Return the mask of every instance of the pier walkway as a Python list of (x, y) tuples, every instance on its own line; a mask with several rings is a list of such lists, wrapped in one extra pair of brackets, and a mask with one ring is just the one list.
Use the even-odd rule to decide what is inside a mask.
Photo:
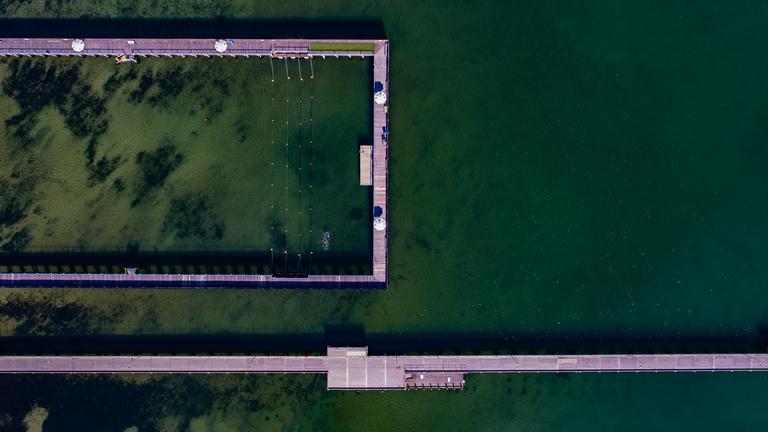
[(0, 373), (326, 373), (328, 390), (377, 390), (419, 388), (463, 388), (465, 373), (499, 373), (594, 372), (704, 372), (727, 371), (768, 371), (768, 354), (669, 354), (567, 355), (465, 355), (443, 356), (369, 356), (366, 348), (328, 348), (327, 356), (59, 356), (0, 356)]
[[(377, 219), (384, 222), (383, 229), (374, 229), (373, 248), (373, 275), (377, 280), (386, 281), (387, 275), (388, 250), (387, 245), (388, 219), (388, 130), (388, 104), (379, 104), (374, 101), (373, 106), (374, 110), (373, 133), (373, 167), (374, 209), (381, 209), (381, 214)], [(389, 59), (388, 44), (384, 44), (381, 48), (377, 50), (374, 59), (374, 88), (380, 85), (385, 94), (389, 95)], [(379, 213), (375, 210), (374, 215)]]
[[(124, 288), (157, 289), (191, 288), (200, 289), (251, 288), (274, 289), (288, 288), (303, 289), (387, 289), (388, 175), (388, 103), (378, 103), (373, 101), (373, 146), (371, 155), (373, 167), (372, 184), (374, 191), (372, 210), (377, 219), (373, 232), (372, 275), (310, 275), (306, 277), (287, 278), (270, 275), (197, 275), (175, 274), (143, 274), (132, 272), (124, 274), (100, 274), (54, 273), (48, 274), (0, 273), (0, 287), (89, 288)], [(388, 40), (291, 39), (84, 39), (17, 38), (13, 39), (0, 39), (0, 56), (125, 56), (130, 60), (143, 56), (241, 57), (264, 56), (279, 58), (373, 57), (373, 91), (389, 95), (388, 67), (389, 63), (389, 45)], [(357, 145), (350, 145), (350, 151), (357, 151)]]
[(371, 275), (310, 275), (306, 277), (275, 277), (271, 275), (225, 275), (203, 274), (139, 274), (135, 273), (115, 274), (51, 273), (0, 273), (0, 287), (38, 288), (110, 288), (133, 289), (386, 289), (385, 282)]
[[(383, 45), (387, 45), (387, 40), (290, 39), (126, 39), (26, 38), (0, 39), (0, 55), (23, 56), (114, 56), (167, 56), (218, 57), (239, 56), (269, 56), (277, 58), (289, 57), (330, 56), (367, 57), (376, 55)], [(320, 50), (311, 50), (311, 44), (348, 46), (350, 49)], [(371, 44), (375, 46), (374, 50), (362, 49)]]

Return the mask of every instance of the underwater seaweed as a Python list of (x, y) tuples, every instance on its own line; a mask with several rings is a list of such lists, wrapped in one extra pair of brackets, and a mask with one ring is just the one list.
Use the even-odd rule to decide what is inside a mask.
[(220, 240), (224, 237), (225, 227), (223, 223), (217, 222), (217, 216), (211, 211), (212, 207), (207, 197), (203, 196), (196, 198), (186, 196), (179, 198), (174, 198), (171, 202), (171, 206), (164, 221), (162, 231), (166, 233), (176, 229), (176, 238), (197, 237), (203, 239), (208, 238)]
[(20, 252), (24, 250), (31, 240), (31, 237), (26, 226), (12, 235), (9, 241), (4, 244), (0, 248), (3, 252), (10, 253), (16, 253)]
[(23, 61), (16, 59), (9, 63), (10, 72), (3, 83), (3, 92), (17, 102), (23, 112), (6, 121), (6, 125), (13, 126), (18, 125), (28, 118), (50, 105), (64, 105), (72, 88), (79, 79), (79, 72), (77, 64), (65, 70), (60, 71), (56, 63), (46, 66), (45, 62), (31, 59)]
[(133, 91), (129, 94), (129, 101), (137, 103), (142, 103), (147, 93), (154, 84), (155, 83), (152, 71), (145, 71), (142, 75), (139, 81), (139, 85), (137, 89)]
[(115, 314), (97, 310), (95, 308), (72, 302), (62, 303), (46, 296), (28, 295), (13, 293), (7, 297), (0, 304), (0, 316), (6, 319), (11, 318), (19, 322), (13, 331), (17, 335), (75, 334), (83, 334), (91, 332), (104, 325), (113, 322), (116, 318)]
[(105, 99), (95, 96), (92, 92), (91, 85), (79, 85), (70, 93), (68, 103), (59, 105), (59, 111), (65, 118), (65, 123), (75, 136), (83, 137), (97, 131), (106, 129), (106, 124), (102, 122), (100, 117), (106, 113)]
[(12, 196), (6, 201), (4, 199), (0, 206), (0, 226), (5, 227), (9, 227), (19, 222), (27, 216), (25, 212), (31, 204), (31, 200), (21, 203), (16, 196)]
[(127, 73), (122, 73), (122, 70), (116, 70), (105, 82), (102, 87), (102, 90), (105, 95), (110, 95), (115, 92), (118, 88), (124, 84), (129, 81), (135, 80), (138, 76), (135, 68), (130, 68)]
[(151, 190), (162, 187), (167, 177), (181, 164), (184, 159), (183, 155), (177, 152), (175, 146), (168, 144), (170, 140), (164, 140), (165, 145), (153, 151), (142, 151), (137, 154), (136, 159), (136, 163), (141, 169), (141, 176), (140, 184), (137, 189), (137, 195), (135, 199), (131, 204), (132, 208), (139, 204), (144, 196), (146, 196)]
[[(153, 106), (164, 105), (168, 99), (178, 96), (184, 89), (191, 76), (191, 73), (182, 71), (184, 69), (180, 66), (172, 70), (155, 72), (151, 71), (145, 71), (140, 78), (138, 87), (129, 94), (129, 101), (139, 104), (140, 103), (147, 102)], [(110, 83), (110, 88), (115, 85)]]
[[(65, 124), (76, 137), (83, 137), (93, 134), (97, 136), (103, 134), (108, 126), (107, 120), (103, 118), (106, 113), (106, 98), (99, 97), (92, 89), (91, 85), (85, 82), (78, 64), (65, 67), (62, 59), (30, 59), (23, 61), (15, 59), (9, 63), (9, 73), (2, 85), (4, 94), (16, 100), (21, 112), (4, 121), (7, 127), (18, 126), (13, 136), (19, 139), (22, 148), (29, 147), (34, 141), (28, 136), (35, 125), (35, 116), (44, 109), (50, 106), (55, 106), (64, 118)], [(95, 154), (95, 148), (92, 141), (86, 151), (92, 164), (91, 153)]]
[(170, 98), (178, 96), (183, 90), (190, 77), (190, 72), (183, 72), (181, 65), (175, 69), (167, 72), (159, 71), (155, 80), (160, 90), (155, 94), (146, 100), (154, 106), (165, 103)]
[(100, 183), (106, 181), (107, 177), (118, 167), (121, 160), (121, 156), (116, 156), (110, 159), (105, 156), (103, 156), (97, 163), (89, 166), (91, 173), (88, 179), (93, 180)]

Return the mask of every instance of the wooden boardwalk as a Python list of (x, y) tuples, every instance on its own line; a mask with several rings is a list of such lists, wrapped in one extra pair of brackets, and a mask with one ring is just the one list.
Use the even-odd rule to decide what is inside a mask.
[[(18, 38), (14, 39), (0, 39), (0, 56), (125, 56), (130, 59), (143, 56), (168, 57), (179, 56), (183, 57), (270, 56), (275, 58), (352, 57), (374, 57), (374, 88), (388, 95), (388, 67), (389, 45), (387, 40), (291, 39), (76, 39)], [(373, 229), (372, 275), (354, 276), (312, 276), (301, 278), (279, 278), (268, 275), (97, 274), (32, 274), (22, 273), (0, 274), (0, 286), (7, 287), (87, 288), (268, 288), (345, 289), (387, 289), (387, 227), (382, 230)], [(373, 173), (371, 181), (374, 188), (373, 211), (378, 207), (383, 213), (380, 218), (387, 223), (388, 181), (388, 142), (382, 131), (388, 131), (387, 106), (373, 102), (373, 146), (371, 154)], [(353, 44), (373, 44), (374, 51), (326, 51), (311, 50), (312, 43)], [(363, 180), (363, 171), (361, 167), (361, 185)]]
[[(388, 250), (387, 243), (388, 221), (388, 145), (389, 140), (388, 113), (389, 100), (386, 104), (378, 104), (374, 102), (373, 164), (374, 208), (379, 207), (382, 212), (381, 218), (386, 224), (385, 230), (374, 230), (373, 249), (373, 275), (378, 281), (386, 283), (387, 277)], [(377, 46), (374, 58), (374, 89), (378, 85), (383, 86), (382, 91), (389, 97), (389, 47), (388, 42)]]
[(59, 56), (118, 56), (124, 54), (129, 57), (134, 56), (169, 56), (218, 57), (235, 56), (270, 56), (278, 58), (288, 57), (292, 58), (313, 56), (328, 57), (365, 57), (374, 56), (376, 52), (356, 51), (343, 52), (337, 51), (310, 51), (310, 43), (375, 43), (377, 50), (380, 45), (386, 45), (386, 40), (343, 40), (331, 39), (327, 40), (303, 39), (222, 39), (226, 44), (226, 49), (220, 53), (216, 48), (217, 39), (82, 39), (83, 49), (77, 52), (73, 47), (74, 38), (51, 39), (47, 38), (15, 38), (13, 39), (0, 39), (0, 55), (23, 56)]
[(113, 288), (136, 289), (385, 289), (386, 285), (371, 275), (311, 275), (301, 278), (286, 278), (267, 275), (159, 274), (104, 274), (50, 273), (0, 273), (0, 287), (50, 288)]
[(728, 371), (768, 371), (768, 354), (650, 354), (628, 355), (500, 355), (454, 356), (369, 356), (366, 348), (329, 348), (326, 356), (12, 356), (0, 356), (0, 373), (326, 373), (328, 389), (346, 389), (375, 390), (421, 388), (462, 388), (466, 373), (499, 373), (594, 372), (705, 372)]

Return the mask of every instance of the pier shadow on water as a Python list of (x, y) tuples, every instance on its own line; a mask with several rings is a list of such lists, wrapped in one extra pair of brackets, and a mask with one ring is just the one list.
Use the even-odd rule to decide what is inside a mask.
[(136, 268), (138, 274), (275, 274), (352, 275), (372, 274), (372, 257), (370, 252), (321, 252), (313, 253), (312, 261), (305, 257), (300, 261), (297, 256), (292, 256), (285, 260), (283, 254), (275, 254), (274, 258), (269, 252), (244, 251), (163, 251), (143, 252), (135, 248), (128, 248), (124, 251), (110, 250), (106, 251), (60, 252), (26, 252), (15, 254), (0, 254), (0, 259), (7, 270), (16, 273), (123, 273), (123, 268)]
[(77, 19), (0, 19), (0, 38), (46, 37), (99, 38), (246, 38), (259, 39), (296, 38), (339, 39), (382, 39), (386, 38), (382, 21), (373, 21), (268, 20), (240, 19), (231, 18), (195, 19), (157, 19), (93, 18), (85, 16)]
[(295, 354), (324, 355), (328, 346), (367, 346), (371, 355), (537, 354), (620, 354), (681, 353), (738, 353), (765, 352), (768, 347), (768, 331), (762, 330), (757, 338), (737, 338), (722, 337), (700, 338), (640, 338), (564, 337), (553, 339), (534, 333), (522, 334), (515, 338), (500, 338), (478, 333), (450, 333), (423, 335), (409, 333), (396, 336), (382, 333), (365, 333), (361, 325), (328, 325), (323, 333), (263, 334), (204, 334), (127, 335), (25, 336), (0, 336), (0, 351), (3, 355), (18, 354), (132, 354), (140, 355), (159, 354), (236, 354), (272, 355)]

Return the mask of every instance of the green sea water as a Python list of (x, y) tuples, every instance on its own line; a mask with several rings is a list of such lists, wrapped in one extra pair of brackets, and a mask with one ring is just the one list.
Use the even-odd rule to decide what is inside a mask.
[[(767, 70), (765, 25), (768, 9), (763, 2), (542, 2), (286, 1), (86, 3), (25, 1), (0, 3), (2, 18), (212, 18), (265, 22), (368, 23), (390, 38), (390, 284), (387, 292), (1, 290), (0, 333), (5, 350), (57, 349), (242, 352), (319, 350), (329, 341), (362, 341), (375, 353), (450, 352), (757, 351), (766, 348), (766, 160)], [(9, 178), (2, 197), (30, 197), (47, 203), (38, 216), (31, 205), (27, 218), (74, 215), (61, 200), (75, 181), (82, 185), (77, 208), (94, 208), (60, 223), (79, 233), (56, 244), (75, 248), (81, 236), (95, 247), (116, 243), (122, 249), (145, 228), (139, 248), (207, 249), (220, 242), (233, 251), (242, 234), (247, 245), (280, 243), (280, 238), (258, 233), (270, 220), (260, 199), (273, 158), (258, 150), (275, 132), (270, 128), (272, 92), (287, 92), (286, 115), (306, 116), (305, 94), (313, 94), (323, 125), (311, 132), (337, 147), (322, 149), (328, 156), (369, 132), (370, 66), (361, 60), (325, 60), (309, 87), (285, 80), (272, 82), (267, 60), (150, 59), (131, 66), (141, 73), (104, 102), (109, 126), (100, 139), (94, 162), (122, 155), (110, 177), (125, 170), (127, 198), (101, 193), (115, 177), (90, 187), (84, 152), (98, 126), (91, 103), (64, 107), (90, 131), (79, 139), (56, 104), (42, 108), (28, 134), (30, 157), (19, 157), (17, 126), (4, 125), (0, 167)], [(127, 430), (398, 430), (685, 430), (763, 430), (766, 373), (469, 375), (464, 391), (326, 392), (323, 376), (228, 376), (4, 377), (0, 421), (10, 430), (24, 430), (23, 418), (37, 406), (49, 411), (43, 430)], [(331, 232), (331, 249), (368, 250), (359, 239), (370, 221), (353, 211), (364, 204), (331, 200), (359, 191), (355, 152), (348, 161), (327, 161), (328, 168), (351, 166), (350, 172), (332, 175), (324, 189), (329, 211), (315, 229)], [(75, 94), (104, 98), (103, 85), (116, 70), (109, 59), (37, 60), (33, 62), (80, 68)], [(174, 97), (164, 97), (158, 82), (145, 96), (166, 98), (155, 105), (129, 101), (145, 72), (189, 74), (189, 85)], [(190, 225), (206, 235), (181, 238), (161, 231), (174, 196), (196, 204), (207, 197)], [(133, 208), (144, 212), (133, 221), (123, 218), (143, 188), (141, 150), (172, 171)], [(6, 121), (23, 109), (8, 96), (1, 97), (0, 116)], [(9, 176), (14, 169), (23, 174), (39, 170), (40, 184)], [(306, 129), (294, 129), (288, 144), (304, 142)], [(110, 219), (133, 224), (122, 238)], [(302, 233), (310, 226), (289, 215), (285, 220)], [(298, 208), (309, 204), (298, 196), (283, 199)], [(34, 241), (45, 234), (44, 222), (36, 221)], [(240, 164), (241, 170), (212, 169), (223, 163)], [(283, 172), (281, 180), (297, 186), (301, 180)], [(321, 246), (313, 239), (291, 251)], [(14, 60), (0, 64), (5, 80)], [(228, 96), (215, 80), (227, 82)], [(220, 240), (215, 227), (226, 227)]]

